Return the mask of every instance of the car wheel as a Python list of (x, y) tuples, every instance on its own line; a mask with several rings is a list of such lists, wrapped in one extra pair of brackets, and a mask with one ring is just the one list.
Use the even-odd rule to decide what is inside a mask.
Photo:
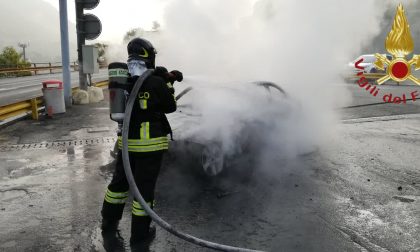
[(222, 172), (224, 165), (224, 156), (221, 147), (215, 144), (212, 144), (205, 147), (202, 152), (201, 163), (203, 169), (206, 174), (210, 176), (215, 176)]

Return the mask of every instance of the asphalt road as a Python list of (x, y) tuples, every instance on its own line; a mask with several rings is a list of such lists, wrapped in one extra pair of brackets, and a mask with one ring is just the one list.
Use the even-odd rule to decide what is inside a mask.
[[(42, 96), (42, 82), (46, 80), (57, 79), (62, 81), (62, 73), (54, 73), (52, 74), (43, 74), (31, 76), (15, 78), (0, 78), (0, 106), (6, 105), (29, 99), (35, 97)], [(92, 81), (99, 81), (107, 79), (107, 69), (101, 69), (99, 73), (92, 75)], [(71, 72), (71, 79), (72, 87), (77, 87), (79, 80), (78, 76), (78, 72)]]
[[(349, 84), (346, 86), (352, 97), (352, 102), (343, 111), (342, 118), (345, 119), (381, 116), (385, 116), (405, 114), (420, 113), (420, 86), (412, 85), (403, 85), (399, 86), (392, 84), (382, 85), (378, 87), (379, 89), (377, 96), (374, 96), (369, 92), (355, 84)], [(394, 101), (395, 97), (403, 98), (405, 96), (406, 101), (399, 104), (393, 103), (388, 103), (390, 94), (392, 94), (391, 100)], [(416, 100), (409, 100), (413, 99), (413, 95)], [(384, 96), (386, 97), (384, 102)]]
[[(311, 154), (290, 159), (280, 155), (267, 155), (252, 164), (244, 155), (217, 178), (204, 176), (194, 157), (184, 155), (182, 149), (174, 147), (167, 157), (157, 187), (157, 212), (177, 228), (205, 239), (237, 246), (270, 251), (420, 251), (420, 159), (418, 154), (420, 137), (420, 101), (404, 104), (379, 104), (382, 98), (373, 97), (357, 86), (348, 84), (354, 99), (349, 108), (340, 109), (343, 121), (336, 127), (336, 133), (326, 144)], [(114, 142), (115, 123), (110, 121), (106, 101), (88, 106), (74, 106), (64, 115), (35, 122), (29, 120), (16, 123), (0, 130), (0, 251), (211, 251), (187, 243), (158, 228), (157, 236), (148, 248), (134, 249), (128, 246), (130, 230), (130, 207), (128, 203), (120, 226), (122, 239), (102, 236), (100, 230), (100, 210), (106, 185), (110, 181), (114, 160), (109, 154)], [(384, 94), (391, 91), (396, 95), (407, 94), (417, 87), (382, 86)]]

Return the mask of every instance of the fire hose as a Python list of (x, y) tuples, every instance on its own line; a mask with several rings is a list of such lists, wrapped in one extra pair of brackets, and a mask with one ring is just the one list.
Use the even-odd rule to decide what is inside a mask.
[(237, 252), (263, 252), (261, 251), (236, 247), (215, 243), (198, 238), (178, 230), (173, 227), (154, 212), (144, 199), (137, 187), (131, 169), (128, 150), (128, 134), (132, 111), (134, 106), (137, 94), (144, 82), (153, 72), (153, 70), (148, 70), (139, 77), (134, 86), (128, 99), (124, 116), (122, 132), (122, 156), (125, 172), (130, 188), (130, 190), (135, 198), (141, 205), (145, 211), (151, 218), (155, 222), (162, 228), (176, 236), (188, 242), (204, 247), (220, 251)]

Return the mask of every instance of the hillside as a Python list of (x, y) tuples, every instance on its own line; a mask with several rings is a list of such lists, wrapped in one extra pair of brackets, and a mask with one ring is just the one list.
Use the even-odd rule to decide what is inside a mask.
[[(52, 5), (40, 0), (15, 0), (13, 1), (0, 1), (0, 51), (6, 46), (12, 46), (21, 51), (21, 49), (16, 45), (20, 42), (30, 44), (26, 51), (27, 58), (34, 62), (57, 62), (61, 61), (60, 27), (59, 22), (59, 13)], [(77, 59), (76, 46), (76, 33), (75, 24), (69, 22), (70, 50), (70, 56), (71, 60)]]

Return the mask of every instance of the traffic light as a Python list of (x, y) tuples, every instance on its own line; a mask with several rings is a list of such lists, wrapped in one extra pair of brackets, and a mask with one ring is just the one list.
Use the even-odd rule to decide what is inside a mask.
[(99, 4), (99, 0), (76, 0), (76, 14), (77, 32), (84, 37), (84, 39), (92, 40), (97, 38), (100, 34), (102, 30), (101, 22), (95, 15), (91, 14), (84, 14), (84, 10), (91, 10), (95, 8)]
[(76, 18), (77, 40), (78, 53), (79, 71), (79, 85), (82, 90), (87, 90), (87, 79), (84, 71), (83, 70), (83, 47), (85, 44), (85, 40), (93, 40), (97, 38), (100, 34), (102, 30), (102, 26), (100, 20), (95, 15), (91, 14), (84, 14), (84, 10), (91, 10), (95, 8), (99, 4), (99, 0), (75, 0), (76, 8)]

